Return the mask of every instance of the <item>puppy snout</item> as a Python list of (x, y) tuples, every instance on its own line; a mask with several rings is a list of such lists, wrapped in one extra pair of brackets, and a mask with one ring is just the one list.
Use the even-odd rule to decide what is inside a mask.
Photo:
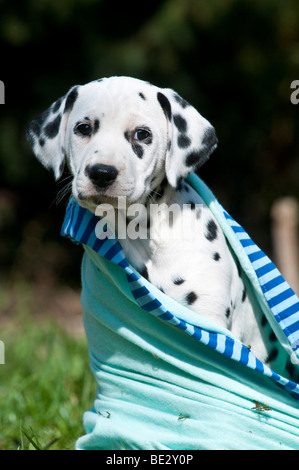
[(105, 188), (109, 186), (114, 182), (118, 175), (118, 171), (116, 167), (111, 165), (100, 164), (86, 165), (85, 173), (96, 187)]

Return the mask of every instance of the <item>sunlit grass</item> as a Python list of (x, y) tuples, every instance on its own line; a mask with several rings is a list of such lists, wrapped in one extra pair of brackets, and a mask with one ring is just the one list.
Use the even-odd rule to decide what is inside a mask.
[(15, 316), (0, 329), (0, 338), (5, 344), (5, 364), (0, 366), (0, 449), (8, 450), (15, 449), (73, 449), (77, 438), (84, 433), (82, 425), (82, 418), (83, 412), (91, 407), (95, 390), (94, 382), (89, 367), (89, 360), (86, 340), (84, 336), (77, 338), (72, 337), (55, 323), (49, 320), (37, 321), (28, 315), (21, 315)]

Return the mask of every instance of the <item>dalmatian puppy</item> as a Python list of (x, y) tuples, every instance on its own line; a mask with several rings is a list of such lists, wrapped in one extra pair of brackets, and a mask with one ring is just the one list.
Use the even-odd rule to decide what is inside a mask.
[[(167, 295), (229, 330), (255, 353), (261, 361), (270, 362), (277, 354), (277, 349), (264, 333), (265, 318), (261, 312), (253, 313), (250, 289), (245, 287), (240, 268), (233, 258), (222, 231), (209, 209), (191, 186), (185, 182), (185, 178), (204, 164), (217, 145), (217, 137), (213, 127), (196, 109), (171, 89), (162, 89), (140, 80), (128, 77), (112, 77), (94, 81), (82, 86), (74, 86), (65, 96), (60, 98), (30, 124), (27, 135), (37, 157), (45, 167), (53, 170), (56, 179), (60, 178), (66, 162), (73, 176), (72, 194), (81, 206), (95, 213), (100, 204), (110, 204), (120, 217), (124, 218), (128, 227), (132, 220), (130, 209), (136, 203), (142, 204), (146, 209), (139, 221), (149, 236), (141, 238), (127, 238), (120, 240), (128, 260), (140, 273)], [(125, 208), (119, 209), (118, 203), (120, 196), (125, 202)], [(169, 208), (173, 204), (180, 209), (170, 215)], [(162, 209), (155, 213), (150, 210), (154, 204)]]

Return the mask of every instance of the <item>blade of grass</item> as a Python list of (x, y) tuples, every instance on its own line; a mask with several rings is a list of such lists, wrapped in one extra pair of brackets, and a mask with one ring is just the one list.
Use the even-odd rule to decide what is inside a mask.
[[(22, 432), (32, 445), (33, 446), (35, 450), (42, 450), (42, 447), (40, 447), (40, 444), (35, 442), (23, 428), (22, 431)], [(36, 437), (35, 435), (34, 437)]]
[(55, 443), (59, 440), (59, 438), (55, 438), (53, 439), (47, 444), (43, 447), (43, 450), (47, 450)]

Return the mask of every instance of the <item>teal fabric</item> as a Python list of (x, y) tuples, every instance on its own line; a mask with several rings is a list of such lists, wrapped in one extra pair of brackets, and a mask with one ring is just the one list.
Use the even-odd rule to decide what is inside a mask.
[[(272, 371), (264, 366), (226, 330), (220, 328), (169, 298), (137, 274), (112, 245), (104, 256), (95, 250), (98, 241), (94, 239), (92, 221), (87, 214), (71, 204), (63, 228), (63, 234), (83, 243), (85, 253), (82, 264), (82, 302), (84, 323), (88, 341), (91, 367), (97, 383), (97, 392), (93, 407), (84, 414), (85, 434), (77, 440), (76, 448), (113, 450), (134, 449), (150, 450), (245, 449), (299, 449), (299, 410), (298, 385), (283, 375), (285, 371), (282, 364), (279, 371)], [(270, 298), (266, 287), (273, 284), (273, 277), (263, 267), (255, 269), (233, 229), (239, 226), (230, 220), (213, 195), (200, 179), (193, 175), (188, 180), (199, 192), (216, 217), (230, 244), (232, 251), (244, 270), (257, 302), (263, 309), (278, 337), (287, 358), (296, 352), (298, 310), (293, 294), (286, 285), (284, 290), (289, 296), (278, 303), (281, 290)], [(146, 289), (157, 303), (151, 308), (141, 303)], [(89, 226), (88, 230), (80, 232), (78, 219), (82, 226)], [(274, 311), (283, 305), (283, 312)], [(169, 317), (168, 312), (174, 313), (176, 317)], [(72, 222), (76, 209), (79, 212)], [(233, 350), (226, 347), (232, 344)]]

